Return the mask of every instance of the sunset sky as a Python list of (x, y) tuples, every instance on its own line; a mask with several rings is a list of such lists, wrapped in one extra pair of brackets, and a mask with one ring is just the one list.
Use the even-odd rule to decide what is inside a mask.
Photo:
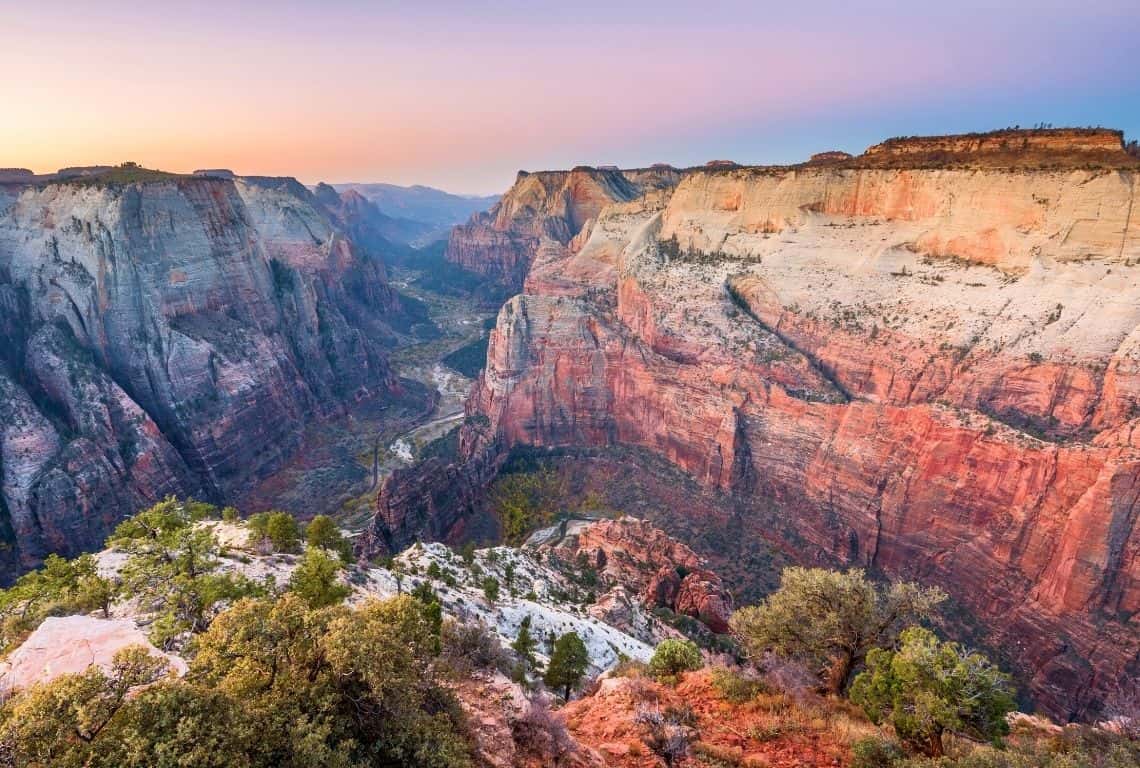
[(93, 2), (0, 0), (0, 166), (50, 171), (62, 166), (132, 161), (173, 171), (225, 166), (246, 174), (294, 175), (306, 182), (382, 181), (428, 184), (459, 192), (496, 192), (507, 188), (518, 169), (562, 168), (580, 164), (696, 164), (720, 158), (746, 162), (789, 162), (831, 147), (855, 152), (890, 135), (982, 130), (1015, 124), (1108, 125), (1140, 136), (1140, 3), (1135, 0), (871, 2), (600, 1), (405, 2)]

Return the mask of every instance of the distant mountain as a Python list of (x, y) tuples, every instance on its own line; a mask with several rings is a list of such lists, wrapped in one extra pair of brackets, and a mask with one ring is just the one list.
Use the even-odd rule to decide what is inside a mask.
[(498, 202), (500, 196), (463, 196), (420, 185), (406, 187), (383, 183), (350, 183), (333, 185), (338, 192), (355, 191), (376, 205), (380, 211), (390, 218), (429, 225), (428, 234), (407, 239), (413, 244), (421, 244), (444, 237), (451, 226), (466, 222), (472, 214), (486, 210)]

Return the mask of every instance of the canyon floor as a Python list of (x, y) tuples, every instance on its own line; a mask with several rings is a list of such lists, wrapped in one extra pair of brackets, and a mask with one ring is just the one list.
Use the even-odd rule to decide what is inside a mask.
[(419, 284), (424, 273), (414, 268), (392, 269), (392, 287), (425, 306), (435, 329), (403, 337), (389, 359), (400, 377), (402, 393), (389, 399), (367, 399), (349, 406), (341, 417), (308, 426), (297, 451), (284, 466), (237, 498), (234, 503), (244, 510), (282, 509), (305, 519), (321, 513), (334, 516), (342, 526), (354, 531), (364, 526), (374, 511), (376, 489), (395, 469), (412, 465), (430, 443), (457, 427), (463, 418), (463, 404), (473, 380), (442, 362), (450, 354), (476, 344), (487, 335), (485, 324), (494, 313), (470, 296), (446, 295)]

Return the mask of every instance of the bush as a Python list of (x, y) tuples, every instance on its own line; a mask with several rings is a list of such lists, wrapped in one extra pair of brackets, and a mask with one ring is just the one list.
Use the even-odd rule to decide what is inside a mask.
[(1006, 715), (1016, 708), (1007, 677), (980, 654), (967, 652), (955, 643), (941, 642), (931, 631), (918, 627), (912, 627), (901, 633), (898, 651), (875, 649), (868, 654), (867, 669), (856, 678), (851, 690), (851, 701), (863, 707), (874, 723), (889, 722), (905, 745), (932, 757), (944, 755), (943, 733), (959, 733), (977, 741), (992, 741), (996, 746), (1008, 731)]
[(323, 548), (336, 553), (346, 562), (351, 561), (352, 551), (351, 547), (331, 518), (326, 515), (316, 515), (306, 528), (306, 541), (309, 547)]
[(890, 768), (904, 757), (902, 750), (896, 742), (873, 737), (868, 737), (856, 741), (852, 746), (852, 757), (851, 768)]
[(743, 608), (732, 615), (731, 625), (754, 660), (769, 651), (801, 662), (817, 673), (825, 688), (833, 694), (845, 691), (871, 648), (891, 645), (903, 627), (929, 616), (946, 597), (944, 592), (910, 583), (897, 583), (883, 588), (868, 580), (862, 570), (842, 572), (794, 567), (783, 570), (780, 588), (759, 605)]
[(498, 640), (483, 622), (477, 621), (462, 623), (449, 620), (443, 623), (441, 629), (441, 659), (446, 663), (453, 673), (461, 677), (470, 675), (472, 671), (499, 671), (505, 674), (511, 671), (511, 659)]
[(752, 700), (759, 694), (772, 693), (771, 688), (763, 679), (747, 677), (739, 671), (727, 667), (719, 666), (712, 669), (711, 682), (714, 689), (721, 698), (732, 703), (744, 703)]
[(677, 676), (686, 671), (693, 671), (701, 668), (703, 664), (699, 648), (692, 641), (672, 638), (663, 641), (658, 645), (649, 663), (649, 673), (655, 677)]
[(301, 596), (311, 608), (319, 608), (339, 604), (351, 593), (351, 588), (344, 584), (339, 583), (337, 577), (341, 569), (341, 564), (339, 560), (328, 555), (323, 549), (314, 547), (306, 550), (303, 558), (291, 575), (289, 589)]
[(265, 555), (274, 552), (295, 552), (299, 550), (300, 532), (296, 520), (288, 513), (279, 511), (258, 513), (248, 518), (247, 525), (250, 531), (249, 544)]
[(540, 760), (542, 765), (556, 765), (567, 755), (574, 751), (575, 743), (569, 734), (564, 719), (550, 710), (549, 704), (545, 697), (535, 697), (530, 699), (522, 716), (510, 722), (513, 742), (523, 755)]

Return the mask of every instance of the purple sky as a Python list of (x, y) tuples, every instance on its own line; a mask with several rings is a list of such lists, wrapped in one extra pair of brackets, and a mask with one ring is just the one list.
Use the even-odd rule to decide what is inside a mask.
[(981, 130), (1016, 124), (1110, 125), (1140, 135), (1140, 1), (1008, 2), (704, 2), (371, 2), (15, 2), (0, 0), (0, 104), (0, 165), (52, 170), (62, 165), (132, 161), (173, 170), (222, 166), (246, 173), (297, 175), (301, 180), (420, 182), (462, 192), (502, 191), (517, 171), (591, 164), (647, 165), (657, 161), (688, 165), (721, 158), (745, 162), (792, 162), (827, 148), (855, 151), (890, 135)]

